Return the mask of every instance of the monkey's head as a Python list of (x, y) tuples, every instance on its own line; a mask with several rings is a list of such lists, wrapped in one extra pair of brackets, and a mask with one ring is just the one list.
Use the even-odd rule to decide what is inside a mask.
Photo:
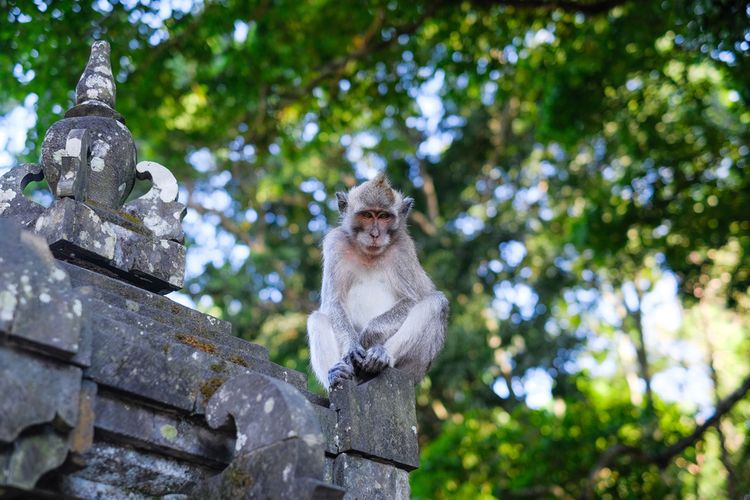
[(352, 189), (347, 193), (340, 192), (336, 193), (339, 211), (342, 217), (341, 226), (347, 233), (360, 252), (367, 256), (371, 257), (380, 256), (401, 233), (405, 231), (406, 221), (414, 202), (412, 198), (404, 196), (399, 192), (391, 188), (390, 184), (383, 173), (379, 173), (375, 178)]

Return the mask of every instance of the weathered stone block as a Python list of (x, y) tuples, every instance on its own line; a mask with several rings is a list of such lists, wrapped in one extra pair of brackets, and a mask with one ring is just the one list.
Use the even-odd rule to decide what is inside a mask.
[(336, 455), (338, 451), (337, 419), (337, 413), (329, 408), (315, 405), (313, 407), (316, 413), (324, 436), (325, 450), (327, 454)]
[(408, 500), (410, 496), (409, 478), (407, 472), (394, 466), (372, 461), (362, 457), (345, 453), (338, 456), (334, 464), (334, 483), (344, 488), (347, 492), (344, 500)]
[(47, 353), (68, 358), (78, 352), (82, 304), (72, 291), (68, 275), (57, 266), (44, 240), (8, 221), (0, 220), (0, 315), (0, 332), (10, 333), (11, 337), (22, 340)]
[(90, 449), (94, 441), (94, 431), (95, 407), (97, 396), (97, 385), (93, 382), (89, 380), (83, 380), (80, 391), (78, 420), (76, 426), (70, 434), (70, 451), (74, 454), (79, 455), (84, 453)]
[(162, 454), (184, 459), (213, 467), (224, 467), (232, 459), (235, 438), (229, 432), (210, 430), (196, 419), (156, 410), (105, 392), (99, 394), (96, 403), (96, 430), (112, 442), (116, 441), (147, 449), (157, 450)]
[(9, 347), (0, 346), (0, 423), (0, 444), (13, 442), (24, 429), (43, 423), (54, 423), (58, 428), (68, 430), (74, 427), (78, 421), (79, 394), (81, 383), (81, 369)]
[(212, 498), (249, 500), (261, 498), (279, 500), (289, 499), (302, 500), (337, 500), (344, 497), (344, 491), (340, 488), (310, 477), (299, 477), (299, 466), (304, 463), (304, 445), (299, 437), (276, 443), (238, 456), (221, 475), (204, 482), (191, 492), (190, 498), (195, 500)]
[(393, 462), (407, 470), (411, 470), (419, 466), (419, 455), (416, 422), (415, 395), (413, 383), (406, 375), (393, 368), (389, 368), (373, 379), (359, 385), (348, 381), (330, 392), (331, 407), (338, 413), (337, 435), (339, 452), (354, 451)]
[(102, 208), (96, 209), (70, 198), (57, 199), (36, 221), (34, 231), (44, 237), (55, 255), (60, 259), (96, 267), (121, 279), (152, 291), (164, 293), (181, 288), (184, 282), (185, 247), (174, 241), (152, 237), (146, 227), (130, 221), (120, 215)]
[(203, 413), (205, 404), (218, 388), (231, 377), (245, 373), (259, 372), (287, 382), (297, 387), (303, 387), (305, 383), (304, 374), (286, 369), (268, 361), (251, 357), (235, 359), (237, 355), (229, 355), (228, 359), (221, 358), (222, 352), (215, 342), (210, 342), (180, 331), (146, 330), (137, 324), (130, 324), (95, 314), (87, 319), (87, 327), (93, 331), (93, 352), (90, 366), (85, 374), (99, 384), (191, 412)]
[(0, 217), (24, 227), (28, 227), (33, 224), (45, 209), (40, 205), (26, 198), (23, 194), (24, 189), (30, 182), (42, 180), (43, 176), (41, 166), (34, 164), (23, 164), (12, 169), (0, 177)]
[(191, 487), (198, 482), (217, 473), (215, 469), (208, 468), (200, 465), (123, 445), (114, 444), (99, 440), (92, 447), (83, 457), (86, 467), (80, 471), (62, 476), (60, 488), (62, 493), (78, 498), (148, 498), (180, 492)]

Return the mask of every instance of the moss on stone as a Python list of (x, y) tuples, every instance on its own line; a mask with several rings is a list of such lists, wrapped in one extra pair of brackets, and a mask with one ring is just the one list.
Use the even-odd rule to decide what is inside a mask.
[(247, 362), (238, 355), (233, 355), (228, 359), (233, 363), (247, 368), (248, 366)]
[(190, 346), (205, 352), (212, 354), (216, 353), (216, 347), (209, 343), (199, 339), (191, 335), (181, 333), (176, 335), (176, 339), (182, 343)]
[(200, 392), (204, 399), (204, 401), (208, 401), (213, 395), (221, 386), (225, 381), (225, 379), (217, 377), (213, 377), (206, 380), (201, 383), (199, 388)]

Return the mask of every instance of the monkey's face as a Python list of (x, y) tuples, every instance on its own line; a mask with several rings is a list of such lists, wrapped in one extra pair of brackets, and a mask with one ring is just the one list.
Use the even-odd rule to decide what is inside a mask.
[(357, 245), (364, 254), (370, 256), (376, 256), (380, 255), (387, 249), (398, 226), (398, 221), (397, 214), (390, 210), (379, 208), (363, 208), (354, 213), (352, 219), (351, 231)]

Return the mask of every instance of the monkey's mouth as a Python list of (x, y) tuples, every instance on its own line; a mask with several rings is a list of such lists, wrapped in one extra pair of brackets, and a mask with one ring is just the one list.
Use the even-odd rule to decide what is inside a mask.
[(374, 254), (381, 253), (384, 248), (384, 246), (375, 244), (377, 245), (366, 245), (365, 248), (366, 252)]

